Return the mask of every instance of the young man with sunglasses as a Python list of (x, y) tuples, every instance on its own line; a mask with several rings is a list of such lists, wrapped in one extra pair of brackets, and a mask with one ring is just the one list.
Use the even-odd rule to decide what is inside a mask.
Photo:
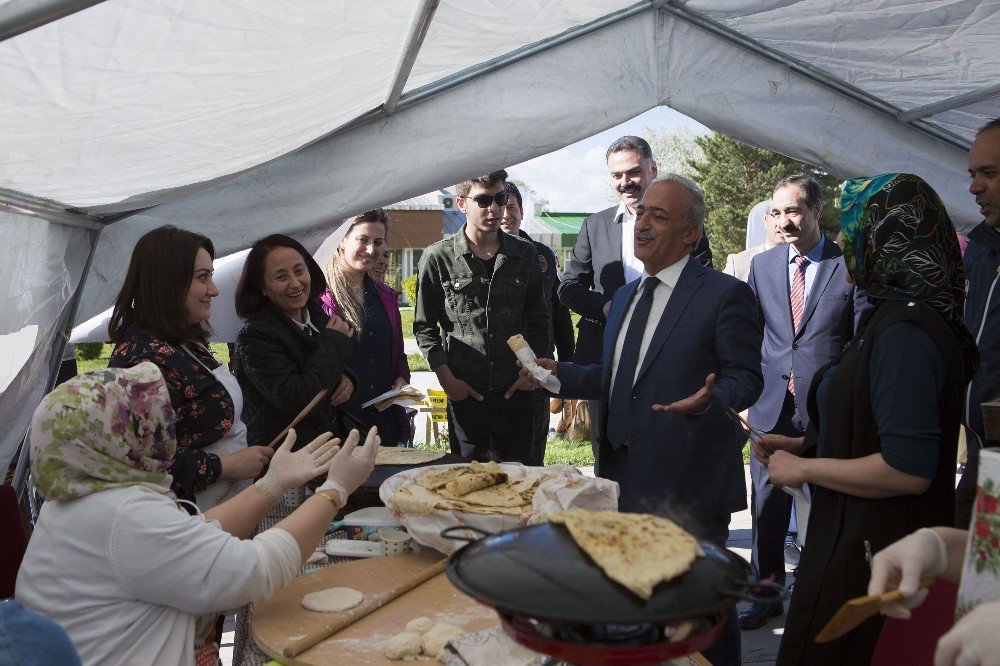
[(531, 392), (517, 390), (528, 387), (529, 380), (520, 377), (514, 354), (507, 345), (508, 337), (521, 333), (533, 349), (541, 352), (549, 347), (549, 315), (542, 295), (542, 278), (536, 250), (531, 243), (501, 231), (501, 222), (507, 199), (506, 172), (502, 170), (459, 184), (457, 190), (459, 208), (466, 216), (466, 223), (457, 234), (431, 245), (421, 256), (413, 330), (419, 346), (448, 396), (449, 439), (453, 453), (479, 460), (495, 459), (529, 464), (533, 419)]

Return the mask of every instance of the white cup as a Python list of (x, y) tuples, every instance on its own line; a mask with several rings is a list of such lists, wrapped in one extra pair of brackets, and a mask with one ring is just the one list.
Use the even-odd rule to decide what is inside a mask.
[(412, 539), (407, 532), (391, 528), (385, 527), (378, 531), (379, 537), (383, 544), (385, 555), (398, 555), (410, 552), (409, 546)]

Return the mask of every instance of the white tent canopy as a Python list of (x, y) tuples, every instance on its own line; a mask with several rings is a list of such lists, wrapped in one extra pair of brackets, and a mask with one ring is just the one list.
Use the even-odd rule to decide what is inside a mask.
[[(0, 464), (12, 455), (54, 364), (52, 347), (69, 324), (85, 320), (110, 306), (138, 236), (168, 222), (209, 235), (221, 256), (237, 252), (265, 233), (315, 234), (334, 220), (552, 151), (665, 104), (716, 130), (827, 169), (840, 177), (895, 171), (920, 173), (939, 191), (959, 225), (968, 228), (978, 220), (966, 188), (965, 151), (977, 128), (998, 113), (1000, 12), (997, 3), (948, 0), (692, 0), (688, 2), (656, 0), (387, 0), (363, 3), (346, 0), (205, 0), (201, 2), (109, 0), (21, 34), (3, 32), (27, 0), (0, 1), (0, 37), (0, 74), (6, 86), (0, 102), (0, 223), (14, 250), (0, 268), (0, 337), (36, 327), (35, 342), (18, 374), (0, 396)], [(69, 0), (41, 0), (36, 5), (73, 6)]]

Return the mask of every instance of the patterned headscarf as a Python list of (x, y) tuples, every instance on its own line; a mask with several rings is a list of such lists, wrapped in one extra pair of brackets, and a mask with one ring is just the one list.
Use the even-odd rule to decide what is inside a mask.
[(949, 323), (959, 344), (967, 368), (974, 368), (978, 359), (974, 341), (962, 322), (966, 278), (956, 231), (941, 199), (926, 181), (916, 175), (895, 173), (865, 178), (854, 178), (845, 183), (841, 203), (841, 230), (845, 263), (857, 286), (865, 289), (870, 298), (889, 300), (912, 300), (932, 308)]
[(106, 489), (136, 485), (148, 486), (163, 494), (170, 494), (171, 477), (168, 472), (176, 447), (175, 422), (168, 391), (159, 368), (151, 362), (143, 362), (131, 368), (100, 370), (80, 375), (60, 385), (43, 399), (33, 416), (30, 442), (32, 471), (36, 487), (47, 499), (70, 500)]
[(853, 178), (845, 184), (841, 207), (844, 258), (848, 269), (858, 286), (866, 289), (870, 298), (914, 300), (930, 306), (951, 322), (961, 322), (966, 280), (955, 228), (942, 202), (934, 190), (920, 177), (909, 174), (887, 174), (868, 178)]

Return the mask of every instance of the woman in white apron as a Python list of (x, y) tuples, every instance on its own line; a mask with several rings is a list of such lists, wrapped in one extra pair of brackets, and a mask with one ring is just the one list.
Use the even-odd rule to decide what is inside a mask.
[[(217, 455), (221, 458), (247, 449), (247, 429), (241, 418), (243, 399), (242, 391), (236, 379), (225, 364), (220, 363), (214, 370), (203, 363), (185, 344), (182, 349), (196, 362), (219, 381), (228, 393), (233, 403), (234, 418), (232, 427), (219, 439), (201, 450)], [(251, 484), (251, 479), (221, 478), (204, 490), (195, 492), (196, 503), (201, 511), (206, 511), (216, 505), (233, 497)], [(202, 352), (211, 355), (211, 351), (203, 347)]]
[(273, 453), (268, 447), (247, 445), (246, 428), (241, 418), (243, 395), (237, 382), (224, 365), (214, 358), (207, 345), (212, 299), (219, 293), (212, 279), (213, 244), (204, 236), (165, 225), (142, 236), (134, 249), (125, 281), (116, 300), (108, 332), (116, 344), (109, 367), (131, 367), (146, 360), (158, 365), (165, 379), (174, 411), (178, 445), (170, 471), (173, 490), (179, 498), (197, 502), (203, 512), (237, 493), (261, 472)]

